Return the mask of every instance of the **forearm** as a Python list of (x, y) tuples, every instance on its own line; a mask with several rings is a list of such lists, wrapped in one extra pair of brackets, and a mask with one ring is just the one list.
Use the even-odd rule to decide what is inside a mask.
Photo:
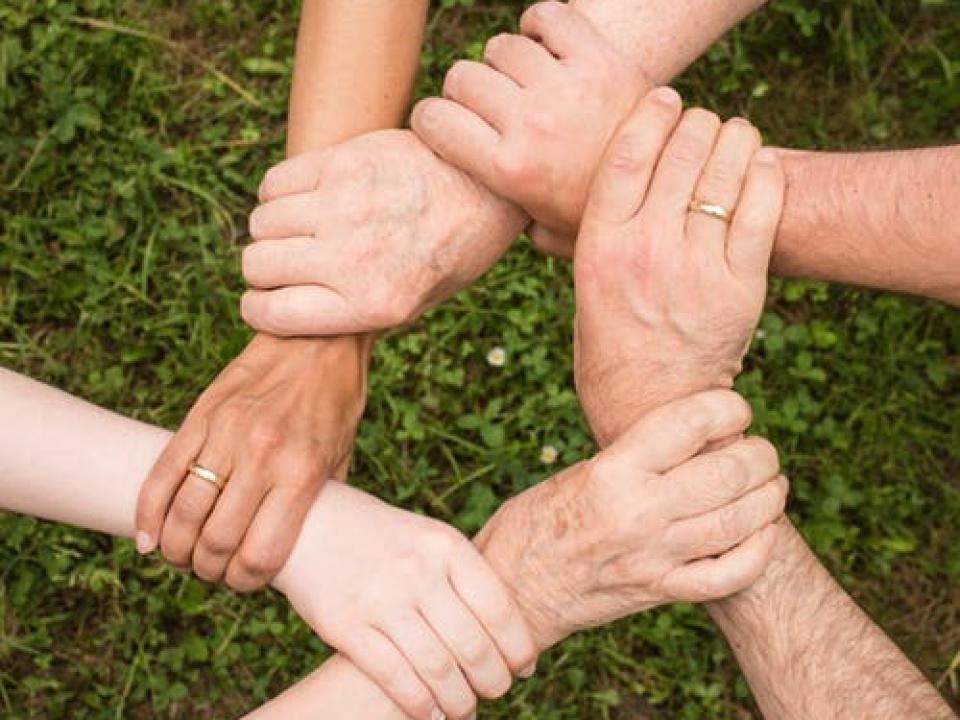
[(960, 182), (960, 146), (907, 151), (863, 153), (782, 152), (788, 179), (787, 201), (774, 255), (773, 270), (782, 275), (822, 279), (927, 296), (960, 305), (960, 211), (955, 203)]
[(406, 716), (384, 695), (380, 689), (351, 663), (341, 656), (337, 655), (327, 661), (314, 672), (266, 704), (246, 716), (247, 720), (261, 720), (295, 718), (326, 720), (352, 720), (356, 718), (367, 720), (406, 720)]
[(119, 536), (133, 537), (136, 498), (142, 482), (170, 437), (167, 431), (127, 419), (4, 369), (0, 369), (0, 427), (7, 429), (0, 436), (0, 508)]
[[(171, 435), (167, 431), (117, 415), (55, 389), (0, 368), (0, 426), (14, 430), (0, 435), (0, 508), (113, 535), (131, 537), (134, 532), (134, 512), (140, 485)], [(257, 711), (255, 717), (309, 717), (310, 710), (326, 718), (403, 718), (381, 691), (345, 659), (334, 659), (275, 701)]]
[(656, 84), (667, 83), (699, 57), (711, 44), (748, 15), (765, 4), (766, 0), (727, 0), (723, 2), (711, 2), (703, 0), (571, 0), (571, 4), (588, 17), (619, 51), (638, 64), (650, 81)]
[(933, 687), (894, 644), (832, 578), (792, 526), (784, 520), (778, 552), (764, 576), (745, 593), (709, 605), (709, 613), (726, 636), (748, 680), (765, 718), (772, 720), (794, 720), (842, 718), (954, 718), (953, 714)]
[(391, 2), (379, 0), (303, 0), (289, 113), (287, 148), (289, 156), (341, 142), (359, 134), (399, 125), (410, 101), (425, 26), (426, 0), (402, 0)]

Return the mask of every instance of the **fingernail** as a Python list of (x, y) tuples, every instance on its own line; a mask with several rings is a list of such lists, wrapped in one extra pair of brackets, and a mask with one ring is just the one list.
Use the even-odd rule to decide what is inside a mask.
[(143, 531), (139, 531), (136, 535), (136, 547), (138, 552), (145, 555), (153, 551), (155, 546), (152, 537), (147, 533)]
[(678, 92), (669, 86), (664, 86), (655, 90), (655, 95), (660, 102), (670, 106), (675, 106), (681, 104), (682, 100)]
[(528, 679), (532, 677), (535, 673), (536, 669), (536, 662), (534, 662), (529, 665), (521, 670), (518, 674), (519, 677), (523, 679)]
[(763, 148), (756, 152), (755, 158), (756, 162), (768, 165), (772, 165), (776, 163), (778, 159), (777, 154), (772, 150), (768, 148)]
[(438, 708), (434, 708), (434, 709), (431, 715), (431, 720), (446, 720), (446, 715), (442, 710)]

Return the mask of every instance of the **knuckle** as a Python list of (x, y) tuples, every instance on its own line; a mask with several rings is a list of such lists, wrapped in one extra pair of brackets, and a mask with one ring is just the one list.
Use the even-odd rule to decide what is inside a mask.
[(233, 534), (220, 529), (210, 529), (203, 532), (200, 539), (200, 544), (203, 549), (211, 555), (218, 556), (228, 555), (234, 551), (237, 544), (237, 540)]
[(185, 491), (180, 493), (175, 501), (172, 509), (172, 513), (176, 519), (187, 522), (192, 524), (205, 518), (210, 508), (210, 500), (192, 492)]
[(535, 137), (539, 138), (556, 136), (558, 133), (559, 122), (560, 122), (558, 114), (546, 108), (537, 108), (526, 113), (523, 117), (522, 123), (525, 130)]
[(491, 647), (489, 643), (485, 638), (478, 636), (474, 636), (464, 643), (460, 650), (460, 654), (462, 659), (467, 666), (478, 667), (482, 666), (491, 656)]
[(271, 543), (256, 541), (244, 545), (239, 552), (238, 562), (245, 573), (250, 576), (258, 578), (271, 575), (278, 571), (282, 565), (283, 560), (277, 548)]
[(386, 673), (382, 681), (390, 696), (400, 703), (403, 708), (409, 711), (416, 717), (430, 717), (434, 706), (433, 698), (421, 683), (412, 680), (406, 681), (395, 678), (404, 677), (403, 670), (399, 662), (387, 664), (394, 672)]
[(664, 159), (678, 169), (687, 170), (699, 167), (706, 153), (705, 145), (700, 136), (689, 133), (676, 137)]
[(715, 523), (715, 535), (717, 540), (725, 545), (731, 545), (736, 543), (744, 533), (743, 524), (743, 518), (740, 509), (734, 505), (729, 505), (720, 509), (716, 512)]
[(610, 163), (616, 169), (628, 173), (637, 173), (644, 169), (648, 161), (646, 144), (637, 132), (628, 131), (617, 138), (611, 152)]
[(449, 653), (441, 652), (436, 652), (427, 659), (424, 664), (424, 669), (428, 676), (437, 681), (443, 680), (449, 677), (454, 671), (458, 664)]
[(739, 456), (732, 454), (719, 454), (712, 458), (705, 468), (706, 481), (715, 493), (724, 497), (736, 498), (747, 488), (749, 480), (749, 472), (746, 464)]
[(515, 148), (499, 150), (495, 153), (492, 161), (495, 172), (512, 184), (519, 184), (527, 182), (532, 178), (535, 172), (535, 167), (529, 160), (526, 154), (515, 149)]
[(698, 398), (694, 398), (677, 407), (676, 421), (680, 429), (691, 436), (697, 437), (706, 436), (713, 422), (712, 415), (708, 406)]
[(248, 448), (256, 458), (264, 458), (274, 453), (284, 445), (284, 432), (277, 422), (266, 420), (262, 420), (252, 424), (247, 432), (246, 443)]

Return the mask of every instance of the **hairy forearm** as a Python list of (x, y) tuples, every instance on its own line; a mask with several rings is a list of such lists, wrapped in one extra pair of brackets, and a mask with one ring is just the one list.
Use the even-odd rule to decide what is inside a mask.
[(783, 275), (822, 279), (926, 296), (960, 305), (960, 210), (956, 202), (960, 178), (960, 146), (891, 152), (845, 153), (782, 152), (788, 179), (788, 195), (773, 262), (774, 271)]
[(290, 105), (287, 143), (288, 155), (294, 155), (343, 141), (360, 134), (400, 124), (410, 101), (424, 30), (427, 0), (303, 0)]
[(940, 696), (888, 637), (837, 584), (788, 521), (783, 521), (779, 552), (760, 581), (742, 594), (710, 605), (709, 612), (727, 638), (751, 686), (764, 717), (773, 720), (880, 718), (951, 718), (955, 717)]
[(658, 84), (667, 83), (695, 60), (715, 41), (749, 14), (765, 4), (766, 0), (726, 0), (722, 3), (703, 0), (571, 0), (571, 4), (591, 20), (619, 51), (637, 63), (651, 81)]

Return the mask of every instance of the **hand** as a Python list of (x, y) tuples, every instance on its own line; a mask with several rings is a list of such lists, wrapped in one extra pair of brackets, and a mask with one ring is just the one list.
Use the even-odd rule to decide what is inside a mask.
[[(370, 341), (366, 339), (288, 340), (259, 336), (216, 379), (200, 397), (158, 460), (141, 490), (137, 509), (138, 549), (149, 553), (159, 544), (165, 557), (177, 567), (192, 567), (198, 576), (210, 582), (224, 581), (235, 590), (247, 592), (266, 584), (281, 568), (295, 542), (305, 516), (326, 479), (346, 474), (356, 429), (364, 405)], [(187, 472), (192, 461), (228, 479), (222, 493), (212, 484)]]
[(665, 405), (651, 412), (593, 460), (579, 464), (505, 503), (475, 540), (489, 563), (510, 588), (543, 650), (577, 630), (599, 625), (673, 601), (706, 601), (728, 596), (749, 586), (765, 570), (778, 536), (774, 523), (783, 513), (788, 485), (780, 473), (776, 450), (762, 438), (748, 438), (711, 452), (703, 452), (707, 444), (744, 432), (751, 419), (749, 406), (731, 391), (709, 391)]
[[(715, 114), (693, 109), (680, 118), (680, 99), (666, 87), (645, 96), (613, 140), (596, 179), (577, 245), (574, 269), (577, 305), (575, 328), (575, 375), (582, 405), (601, 447), (617, 436), (618, 432), (658, 404), (710, 387), (730, 387), (740, 368), (765, 302), (768, 263), (784, 199), (784, 175), (774, 152), (760, 148), (760, 133), (745, 120), (733, 120), (722, 126)], [(731, 223), (688, 209), (695, 199), (736, 211)]]
[(268, 172), (260, 189), (262, 204), (250, 217), (250, 233), (256, 241), (243, 254), (243, 274), (253, 289), (242, 298), (243, 318), (256, 329), (278, 335), (330, 335), (372, 332), (403, 325), (473, 282), (499, 258), (524, 226), (521, 213), (439, 159), (409, 131), (373, 132), (326, 151), (310, 153), (285, 161)]
[(422, 100), (412, 115), (412, 127), (425, 142), (450, 163), (465, 170), (495, 192), (521, 205), (537, 222), (531, 235), (540, 248), (552, 254), (571, 257), (594, 173), (617, 126), (651, 85), (640, 68), (618, 52), (579, 11), (562, 2), (544, 2), (533, 6), (521, 17), (521, 35), (502, 34), (491, 39), (485, 49), (485, 64), (463, 61), (454, 65), (444, 81), (443, 98)]
[(508, 591), (468, 540), (443, 523), (397, 509), (341, 483), (325, 485), (290, 559), (274, 584), (287, 596), (297, 611), (323, 639), (339, 650), (381, 687), (407, 714), (420, 720), (437, 720), (441, 711), (451, 718), (468, 718), (475, 712), (476, 694), (490, 699), (502, 696), (510, 687), (513, 675), (530, 674), (537, 652), (529, 630)]

